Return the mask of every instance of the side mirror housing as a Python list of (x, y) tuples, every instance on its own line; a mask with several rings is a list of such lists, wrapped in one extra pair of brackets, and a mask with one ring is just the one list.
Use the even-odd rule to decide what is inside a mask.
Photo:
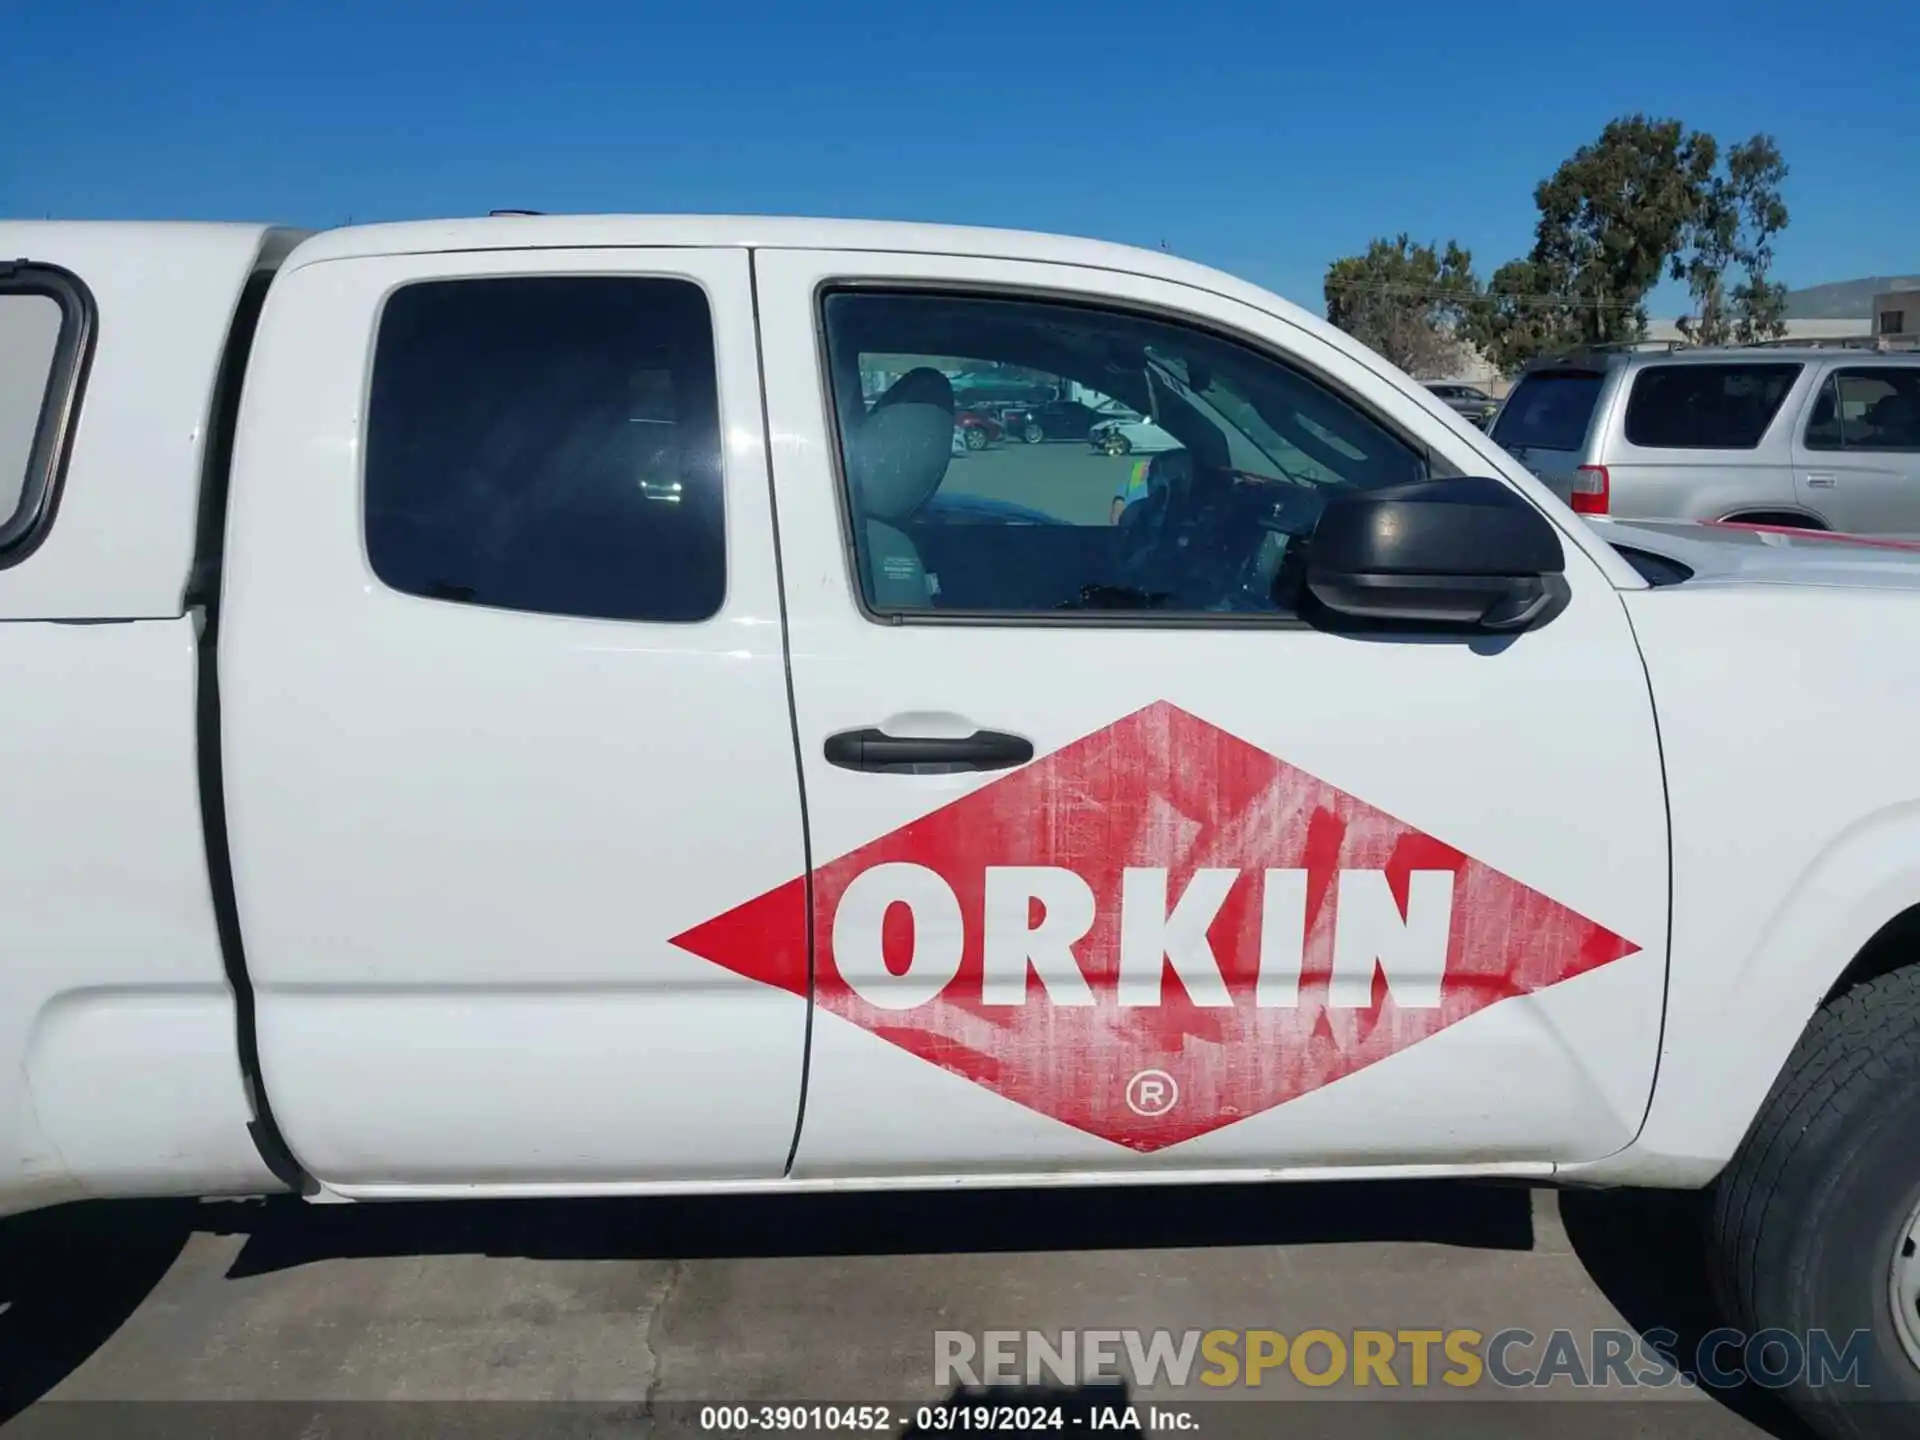
[(1337, 629), (1406, 624), (1476, 632), (1516, 631), (1546, 623), (1568, 600), (1561, 537), (1548, 519), (1501, 482), (1485, 476), (1420, 481), (1329, 498), (1312, 534), (1306, 558), (1304, 586)]

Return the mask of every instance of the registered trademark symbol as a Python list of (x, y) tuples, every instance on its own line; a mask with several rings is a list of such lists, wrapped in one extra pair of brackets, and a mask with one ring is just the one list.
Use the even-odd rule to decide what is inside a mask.
[(1149, 1069), (1136, 1073), (1128, 1083), (1125, 1094), (1126, 1104), (1137, 1114), (1150, 1118), (1167, 1115), (1178, 1102), (1178, 1085), (1167, 1072), (1157, 1069)]

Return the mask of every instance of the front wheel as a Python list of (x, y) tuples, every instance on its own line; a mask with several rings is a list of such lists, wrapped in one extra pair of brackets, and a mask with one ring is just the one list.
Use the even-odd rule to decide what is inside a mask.
[(1036, 422), (1028, 421), (1021, 431), (1021, 437), (1024, 443), (1031, 445), (1041, 443), (1045, 437), (1045, 433), (1041, 425)]
[(1920, 1396), (1920, 1151), (1912, 1143), (1913, 1116), (1920, 1113), (1920, 964), (1855, 987), (1821, 1008), (1800, 1040), (1743, 1145), (1717, 1184), (1713, 1222), (1714, 1269), (1723, 1307), (1749, 1338), (1733, 1351), (1761, 1383), (1774, 1384), (1821, 1433), (1836, 1440), (1885, 1440), (1911, 1436)]
[(1123, 456), (1130, 452), (1132, 448), (1131, 442), (1125, 435), (1117, 433), (1110, 433), (1102, 438), (1102, 449), (1108, 456)]
[(988, 437), (983, 429), (976, 427), (968, 427), (965, 431), (965, 444), (969, 450), (977, 451), (984, 450), (988, 444)]

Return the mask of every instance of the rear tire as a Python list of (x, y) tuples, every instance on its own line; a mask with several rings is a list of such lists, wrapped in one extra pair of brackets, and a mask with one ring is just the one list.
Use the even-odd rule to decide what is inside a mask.
[(1892, 1440), (1913, 1435), (1920, 1397), (1920, 1148), (1911, 1145), (1914, 1117), (1920, 1114), (1920, 966), (1910, 966), (1849, 990), (1817, 1012), (1716, 1189), (1712, 1235), (1715, 1284), (1730, 1322), (1752, 1335), (1772, 1328), (1790, 1333), (1810, 1367), (1817, 1333), (1837, 1356), (1863, 1331), (1862, 1364), (1854, 1376), (1821, 1379), (1804, 1368), (1780, 1393), (1824, 1435), (1840, 1440)]

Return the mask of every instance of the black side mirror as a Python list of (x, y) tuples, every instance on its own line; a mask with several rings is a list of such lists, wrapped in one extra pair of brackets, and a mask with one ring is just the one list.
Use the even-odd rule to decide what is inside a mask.
[(1544, 623), (1561, 609), (1570, 595), (1564, 580), (1564, 554), (1557, 530), (1544, 516), (1501, 482), (1484, 476), (1420, 481), (1329, 498), (1311, 536), (1306, 557), (1304, 586), (1335, 628), (1407, 623), (1471, 631), (1516, 631)]

